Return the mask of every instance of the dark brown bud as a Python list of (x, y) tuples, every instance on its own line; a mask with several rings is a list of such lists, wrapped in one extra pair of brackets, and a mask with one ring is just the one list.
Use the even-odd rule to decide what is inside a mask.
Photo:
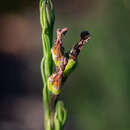
[(87, 31), (82, 31), (80, 35), (80, 36), (82, 40), (86, 40), (90, 37), (90, 33)]
[(80, 39), (79, 43), (78, 43), (72, 47), (71, 51), (69, 53), (69, 57), (74, 60), (76, 60), (79, 54), (86, 42), (88, 42), (88, 41), (90, 38), (90, 33), (87, 31), (82, 31), (80, 35), (81, 39)]

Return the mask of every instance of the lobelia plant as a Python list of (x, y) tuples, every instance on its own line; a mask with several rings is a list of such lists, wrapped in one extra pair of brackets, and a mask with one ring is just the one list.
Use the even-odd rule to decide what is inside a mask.
[[(62, 38), (64, 37), (68, 30), (67, 28), (59, 29), (57, 29), (57, 38), (53, 45), (53, 30), (55, 18), (54, 10), (53, 5), (51, 0), (40, 0), (40, 20), (42, 31), (42, 36), (43, 52), (43, 56), (44, 56), (41, 61), (41, 72), (44, 86), (43, 91), (43, 97), (44, 117), (44, 124), (45, 130), (62, 130), (67, 118), (67, 111), (64, 105), (63, 101), (59, 101), (59, 96), (61, 92), (61, 87), (75, 67), (77, 62), (77, 58), (85, 43), (87, 43), (90, 38), (90, 35), (88, 31), (85, 31), (81, 32), (80, 37), (80, 42), (75, 45), (72, 48), (69, 52), (65, 52), (63, 45)], [(53, 62), (55, 66), (55, 70), (53, 72)]]

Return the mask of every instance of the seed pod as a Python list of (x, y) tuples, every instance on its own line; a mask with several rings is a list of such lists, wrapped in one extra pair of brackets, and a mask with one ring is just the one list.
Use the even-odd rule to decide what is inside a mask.
[(76, 61), (70, 58), (68, 60), (68, 64), (67, 64), (65, 69), (64, 72), (64, 77), (66, 77), (73, 71), (76, 66)]

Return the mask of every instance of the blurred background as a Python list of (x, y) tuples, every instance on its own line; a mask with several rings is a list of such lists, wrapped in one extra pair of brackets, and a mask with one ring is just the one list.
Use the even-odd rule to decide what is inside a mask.
[[(73, 45), (79, 41), (79, 36), (81, 31), (86, 30), (90, 32), (92, 37), (87, 46), (84, 48), (79, 57), (79, 63), (77, 68), (69, 78), (65, 84), (62, 94), (60, 98), (64, 101), (68, 110), (68, 121), (65, 127), (65, 130), (130, 130), (130, 110), (129, 108), (130, 104), (129, 100), (130, 96), (129, 91), (130, 79), (130, 10), (130, 0), (55, 0), (54, 4), (56, 16), (54, 36), (54, 40), (56, 37), (56, 29), (59, 28), (68, 27), (69, 31), (64, 39), (64, 45), (68, 51)], [(42, 96), (42, 81), (40, 71), (40, 63), (42, 56), (41, 31), (39, 19), (39, 0), (1, 0), (0, 5), (0, 130), (43, 130), (43, 119)]]

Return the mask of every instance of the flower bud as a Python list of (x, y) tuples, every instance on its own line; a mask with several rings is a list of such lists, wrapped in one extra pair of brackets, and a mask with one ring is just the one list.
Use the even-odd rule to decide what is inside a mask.
[(67, 112), (64, 105), (62, 101), (58, 101), (56, 105), (56, 110), (55, 115), (56, 113), (55, 117), (56, 115), (57, 119), (63, 128), (63, 124), (64, 125), (67, 118)]
[(50, 0), (40, 0), (40, 17), (41, 25), (44, 31), (47, 32), (45, 31), (50, 32), (52, 32), (53, 28), (54, 20), (55, 20), (54, 9), (52, 5), (52, 1)]
[(67, 28), (63, 28), (65, 29), (57, 29), (57, 40), (56, 40), (54, 45), (51, 51), (52, 52), (52, 56), (55, 64), (57, 68), (58, 67), (59, 67), (60, 64), (63, 56), (64, 56), (64, 49), (62, 45), (63, 43), (62, 42), (62, 38), (65, 34), (67, 32)]
[(90, 35), (88, 31), (83, 31), (82, 33), (81, 31), (80, 38), (81, 38), (79, 42), (80, 43), (78, 43), (72, 47), (72, 48), (69, 53), (69, 55), (68, 64), (67, 64), (64, 72), (64, 76), (65, 78), (72, 72), (76, 65), (76, 61), (79, 54), (86, 42), (88, 42), (89, 38), (90, 40)]
[(54, 72), (48, 79), (48, 88), (54, 95), (58, 95), (61, 91), (61, 86), (63, 75), (64, 70), (67, 63), (67, 59), (63, 57), (62, 56), (60, 65), (58, 71), (59, 72)]

